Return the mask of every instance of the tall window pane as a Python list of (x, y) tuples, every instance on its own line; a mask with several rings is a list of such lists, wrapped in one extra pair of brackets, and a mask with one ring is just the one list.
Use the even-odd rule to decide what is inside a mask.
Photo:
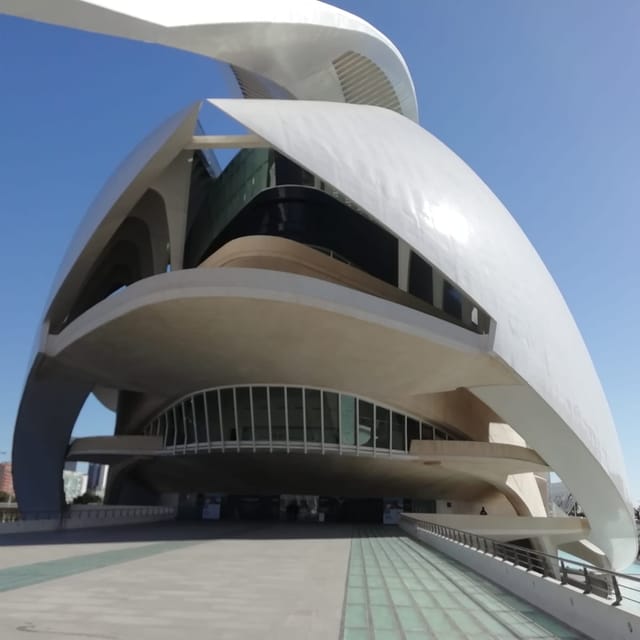
[(225, 444), (233, 444), (237, 442), (237, 437), (235, 421), (235, 414), (233, 389), (224, 389), (220, 391), (220, 397), (222, 416), (222, 427)]
[(443, 296), (443, 310), (448, 314), (460, 320), (462, 317), (462, 295), (460, 291), (454, 287), (449, 282), (445, 281), (444, 283)]
[(341, 442), (345, 445), (356, 445), (356, 436), (355, 421), (356, 417), (355, 412), (355, 399), (353, 396), (341, 395), (340, 401), (341, 421)]
[(392, 449), (398, 451), (405, 451), (405, 416), (394, 412), (392, 415)]
[(274, 441), (286, 441), (285, 405), (284, 388), (280, 387), (270, 387), (269, 392), (271, 417), (272, 433), (272, 437)]
[(410, 451), (411, 442), (414, 440), (420, 440), (420, 426), (418, 421), (411, 418), (407, 418), (407, 449)]
[(246, 387), (241, 387), (236, 389), (236, 397), (237, 417), (239, 434), (241, 441), (250, 441), (253, 439), (251, 419), (250, 393), (250, 389)]
[(181, 408), (184, 418), (185, 431), (187, 444), (194, 444), (196, 440), (195, 425), (193, 418), (193, 413), (191, 400), (187, 398), (182, 404)]
[(436, 427), (434, 427), (434, 439), (437, 440), (446, 440), (447, 436), (446, 432)]
[(198, 394), (193, 397), (193, 402), (197, 439), (199, 444), (206, 443), (208, 439), (207, 437), (205, 413), (204, 394)]
[(222, 434), (220, 420), (220, 415), (218, 401), (218, 393), (215, 391), (206, 393), (206, 404), (209, 423), (209, 434), (212, 442), (220, 442), (222, 438)]
[(267, 387), (253, 387), (252, 391), (253, 397), (254, 424), (256, 440), (267, 441), (269, 440), (267, 393)]
[(433, 304), (433, 271), (431, 266), (414, 253), (412, 252), (410, 257), (409, 278), (409, 292), (415, 295), (430, 304)]
[(433, 428), (430, 424), (424, 423), (422, 423), (422, 437), (421, 435), (422, 440), (432, 440), (434, 439)]
[(339, 409), (338, 394), (333, 392), (323, 392), (324, 427), (324, 433), (325, 443), (330, 444), (339, 444)]
[(373, 404), (360, 400), (358, 408), (359, 417), (358, 432), (358, 442), (359, 446), (364, 446), (373, 447), (373, 434), (374, 412)]
[(167, 427), (167, 431), (166, 446), (171, 447), (175, 445), (175, 439), (176, 435), (175, 428), (175, 423), (172, 410), (168, 410), (165, 415), (166, 415)]
[(173, 412), (174, 416), (176, 432), (176, 446), (184, 445), (185, 441), (185, 428), (184, 421), (181, 403), (173, 407), (172, 414)]
[(375, 417), (376, 415), (376, 449), (390, 449), (390, 410), (380, 407), (376, 407)]
[(321, 443), (322, 439), (321, 428), (321, 401), (320, 392), (315, 390), (305, 389), (305, 407), (306, 415), (307, 437), (307, 442), (316, 443)]
[(287, 402), (288, 414), (289, 436), (289, 440), (295, 442), (304, 442), (303, 408), (303, 398), (302, 389), (298, 388), (287, 388)]

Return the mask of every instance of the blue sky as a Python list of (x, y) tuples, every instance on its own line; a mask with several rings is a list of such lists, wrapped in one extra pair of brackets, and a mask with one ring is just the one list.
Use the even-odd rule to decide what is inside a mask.
[[(405, 57), (416, 84), (422, 124), (458, 153), (492, 188), (522, 226), (559, 284), (584, 336), (609, 399), (624, 450), (633, 498), (640, 503), (640, 438), (635, 427), (640, 410), (639, 270), (637, 260), (640, 237), (638, 173), (640, 168), (640, 3), (630, 0), (497, 1), (349, 0), (335, 3), (366, 18), (394, 41)], [(72, 234), (96, 192), (121, 159), (146, 133), (178, 109), (203, 98), (229, 95), (233, 90), (219, 64), (195, 56), (157, 47), (0, 17), (0, 236), (3, 240), (0, 268), (0, 451), (10, 452), (13, 425), (35, 335), (52, 280)], [(94, 402), (88, 402), (73, 434), (107, 433), (113, 428), (111, 415)], [(209, 114), (211, 126), (227, 126)]]

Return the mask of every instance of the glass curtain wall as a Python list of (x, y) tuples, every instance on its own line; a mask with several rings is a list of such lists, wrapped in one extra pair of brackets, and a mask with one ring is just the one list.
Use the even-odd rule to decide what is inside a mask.
[(295, 387), (258, 385), (220, 388), (199, 392), (181, 400), (165, 410), (144, 427), (143, 433), (162, 437), (164, 447), (179, 453), (232, 449), (238, 450), (248, 446), (254, 449), (325, 450), (381, 455), (409, 454), (412, 440), (462, 440), (464, 436), (440, 425), (435, 425), (364, 399), (330, 390)]

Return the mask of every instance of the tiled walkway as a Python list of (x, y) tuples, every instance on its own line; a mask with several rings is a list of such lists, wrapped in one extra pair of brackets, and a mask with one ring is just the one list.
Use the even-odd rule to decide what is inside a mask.
[(397, 529), (381, 528), (358, 529), (352, 542), (344, 616), (343, 640), (422, 640), (433, 638), (452, 640), (469, 638), (479, 639), (576, 639), (582, 636), (525, 602), (508, 593), (461, 565), (403, 535)]

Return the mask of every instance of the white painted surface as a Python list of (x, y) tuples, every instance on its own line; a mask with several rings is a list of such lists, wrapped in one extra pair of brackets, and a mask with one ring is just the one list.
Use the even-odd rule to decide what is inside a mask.
[(593, 542), (605, 551), (615, 569), (630, 565), (636, 555), (637, 541), (619, 442), (608, 404), (579, 330), (557, 286), (521, 228), (484, 183), (458, 156), (417, 124), (393, 112), (371, 106), (301, 101), (209, 100), (213, 104), (311, 172), (331, 184), (424, 257), (489, 313), (496, 323), (493, 352), (521, 377), (525, 384), (470, 388), (505, 420), (558, 472), (583, 506), (593, 526)]
[(395, 90), (403, 113), (414, 120), (418, 118), (417, 102), (410, 73), (400, 53), (390, 40), (364, 20), (338, 8), (315, 0), (236, 0), (229, 2), (214, 2), (210, 0), (190, 0), (155, 2), (148, 0), (95, 0), (91, 2), (79, 0), (0, 0), (0, 12), (57, 25), (169, 46), (223, 61), (267, 78), (297, 98), (319, 100), (345, 100), (336, 72), (332, 64), (333, 60), (348, 52), (355, 52), (368, 58), (381, 69)]
[(526, 572), (524, 568), (516, 566), (509, 562), (497, 559), (467, 546), (446, 539), (421, 529), (417, 530), (411, 525), (402, 522), (401, 527), (409, 534), (468, 567), (568, 625), (596, 640), (618, 640), (640, 638), (640, 617), (623, 609), (611, 606), (612, 600), (608, 602), (573, 587), (564, 585), (552, 578), (544, 578)]

